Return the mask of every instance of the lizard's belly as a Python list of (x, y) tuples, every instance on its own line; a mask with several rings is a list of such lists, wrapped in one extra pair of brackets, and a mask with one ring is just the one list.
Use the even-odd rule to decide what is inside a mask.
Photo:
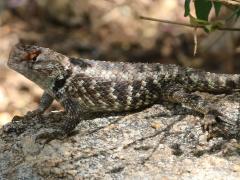
[(144, 80), (129, 82), (100, 81), (90, 80), (86, 81), (78, 80), (76, 83), (75, 88), (68, 89), (68, 94), (72, 97), (77, 100), (81, 108), (90, 111), (99, 111), (103, 112), (110, 111), (126, 111), (143, 108), (144, 107), (149, 106), (155, 103), (159, 100), (161, 95), (160, 88), (159, 84), (154, 84), (153, 81), (144, 81)]
[(139, 109), (152, 105), (156, 102), (156, 98), (150, 97), (142, 99), (132, 98), (134, 97), (128, 97), (125, 99), (121, 99), (113, 101), (112, 101), (107, 98), (103, 98), (93, 99), (95, 98), (90, 96), (84, 95), (86, 96), (77, 99), (81, 108), (85, 110), (90, 111), (96, 112), (96, 111), (100, 112), (104, 112), (115, 111), (117, 112), (134, 110)]

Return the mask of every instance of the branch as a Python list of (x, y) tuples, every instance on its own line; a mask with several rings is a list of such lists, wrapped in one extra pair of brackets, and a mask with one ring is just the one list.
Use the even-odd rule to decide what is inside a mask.
[[(206, 26), (202, 25), (194, 25), (186, 23), (173, 21), (166, 20), (154, 18), (142, 16), (139, 16), (140, 19), (154, 21), (164, 23), (179, 25), (185, 26), (193, 28), (203, 28)], [(235, 28), (221, 27), (217, 27), (216, 30), (225, 31), (240, 31), (240, 28)]]

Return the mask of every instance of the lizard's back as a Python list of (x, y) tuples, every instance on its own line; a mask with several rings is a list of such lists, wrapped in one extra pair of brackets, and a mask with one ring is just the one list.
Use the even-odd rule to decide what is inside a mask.
[(71, 59), (74, 68), (73, 69), (72, 75), (67, 81), (65, 86), (68, 96), (77, 100), (82, 108), (88, 111), (121, 111), (138, 109), (155, 103), (161, 97), (161, 86), (163, 82), (159, 83), (164, 77), (161, 70), (162, 66), (157, 66), (153, 64), (149, 64), (137, 63), (133, 64), (129, 63), (113, 63), (101, 61), (94, 61), (83, 59)]
[(78, 100), (82, 109), (86, 109), (88, 111), (121, 111), (138, 109), (144, 107), (154, 104), (162, 98), (163, 94), (166, 94), (164, 87), (169, 85), (172, 86), (179, 84), (189, 92), (196, 91), (225, 92), (233, 89), (234, 86), (239, 84), (239, 75), (232, 75), (208, 73), (190, 68), (185, 68), (174, 65), (164, 65), (157, 63), (150, 64), (146, 63), (117, 63), (101, 61), (81, 59), (71, 59), (71, 63), (73, 64), (73, 73), (66, 83), (68, 93), (64, 93)]

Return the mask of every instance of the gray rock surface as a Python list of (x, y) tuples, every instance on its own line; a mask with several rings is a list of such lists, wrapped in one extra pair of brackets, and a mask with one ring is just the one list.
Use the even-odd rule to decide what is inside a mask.
[[(217, 105), (215, 106), (230, 117), (228, 121), (231, 125), (219, 122), (209, 140), (209, 133), (202, 130), (201, 125), (202, 116), (187, 108), (177, 105), (167, 103), (156, 105), (141, 112), (131, 114), (124, 116), (119, 116), (104, 118), (98, 118), (80, 123), (72, 135), (62, 140), (52, 140), (48, 142), (44, 139), (36, 142), (35, 139), (36, 135), (44, 131), (49, 131), (62, 122), (57, 122), (62, 113), (54, 113), (33, 117), (28, 116), (22, 117), (15, 117), (13, 122), (0, 130), (0, 179), (81, 179), (85, 178), (102, 179), (142, 179), (140, 178), (152, 179), (240, 179), (240, 151), (239, 110), (240, 94), (224, 96), (201, 94)], [(8, 134), (4, 131), (8, 129)]]

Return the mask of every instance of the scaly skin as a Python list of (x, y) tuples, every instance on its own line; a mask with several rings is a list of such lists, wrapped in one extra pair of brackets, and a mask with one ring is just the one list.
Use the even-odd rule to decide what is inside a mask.
[(146, 63), (131, 63), (121, 62), (117, 63), (102, 61), (84, 59), (70, 58), (47, 48), (28, 45), (17, 45), (12, 49), (9, 59), (8, 66), (26, 77), (41, 87), (44, 91), (39, 108), (32, 113), (43, 113), (51, 104), (54, 99), (63, 105), (66, 111), (66, 122), (64, 126), (59, 129), (60, 134), (68, 134), (74, 129), (81, 120), (100, 116), (113, 113), (121, 113), (139, 110), (157, 103), (161, 101), (170, 101), (186, 105), (199, 112), (205, 116), (204, 120), (213, 123), (215, 119), (225, 117), (220, 113), (211, 104), (201, 97), (191, 92), (197, 91), (208, 92), (220, 94), (221, 93), (230, 93), (234, 91), (239, 91), (240, 85), (240, 75), (237, 74), (233, 75), (211, 73), (197, 70), (190, 68), (185, 68), (174, 65), (164, 65), (157, 63), (148, 64)]

